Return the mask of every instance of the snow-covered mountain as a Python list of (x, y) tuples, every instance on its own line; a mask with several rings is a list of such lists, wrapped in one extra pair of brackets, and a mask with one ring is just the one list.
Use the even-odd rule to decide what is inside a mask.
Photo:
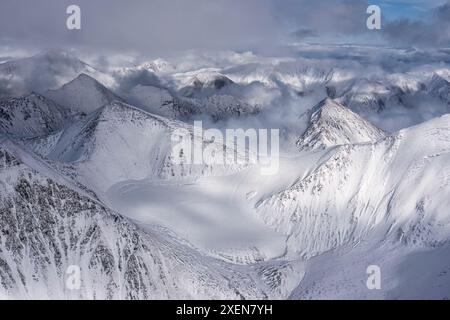
[(19, 137), (29, 137), (42, 136), (61, 129), (71, 113), (56, 103), (34, 92), (30, 94), (19, 98), (10, 98), (0, 99), (0, 132), (13, 135)]
[(141, 107), (145, 111), (166, 117), (185, 120), (203, 115), (208, 115), (215, 121), (232, 118), (236, 118), (254, 115), (260, 112), (259, 107), (247, 103), (230, 95), (213, 95), (209, 97), (199, 98), (186, 98), (170, 92), (169, 90), (152, 86), (144, 86), (138, 85), (131, 90), (128, 96), (128, 100), (137, 106)]
[(391, 237), (408, 245), (423, 247), (445, 246), (450, 241), (450, 217), (447, 209), (449, 205), (448, 200), (450, 169), (450, 117), (446, 115), (409, 129), (403, 130), (378, 142), (340, 146), (325, 152), (316, 168), (299, 179), (290, 187), (260, 200), (257, 205), (259, 213), (264, 220), (278, 230), (288, 234), (290, 251), (310, 256), (322, 253), (348, 243), (356, 244), (376, 232), (385, 237)]
[[(53, 299), (165, 299), (188, 298), (218, 299), (229, 298), (241, 299), (286, 298), (295, 285), (295, 279), (302, 271), (297, 265), (283, 262), (276, 264), (262, 264), (249, 268), (240, 267), (203, 256), (175, 239), (162, 230), (156, 228), (151, 232), (143, 232), (130, 222), (91, 198), (68, 187), (65, 181), (53, 178), (50, 172), (40, 173), (41, 163), (22, 161), (22, 156), (29, 160), (18, 147), (9, 152), (10, 143), (6, 142), (0, 148), (1, 203), (0, 208), (0, 237), (2, 245), (0, 253), (0, 298)], [(73, 264), (80, 268), (81, 286), (75, 290), (67, 285), (66, 273)]]
[(448, 104), (450, 104), (450, 81), (441, 76), (434, 74), (431, 80), (429, 85), (428, 90), (432, 95), (437, 97), (441, 99)]
[(5, 87), (2, 87), (2, 95), (15, 97), (27, 94), (31, 91), (42, 93), (50, 89), (56, 89), (65, 83), (73, 79), (82, 73), (92, 75), (98, 78), (109, 78), (91, 66), (75, 57), (75, 55), (66, 51), (60, 50), (49, 50), (37, 54), (31, 57), (8, 61), (0, 65), (0, 79), (1, 83), (5, 82)]
[(186, 101), (190, 102), (194, 106), (198, 114), (205, 114), (209, 115), (216, 121), (224, 119), (244, 117), (258, 114), (260, 112), (260, 108), (258, 106), (252, 105), (230, 95), (214, 95), (209, 97), (201, 99), (190, 99)]
[(41, 140), (36, 140), (31, 143), (34, 149), (46, 158), (61, 163), (65, 163), (73, 165), (82, 182), (97, 191), (105, 192), (108, 188), (119, 181), (132, 180), (138, 180), (153, 177), (165, 179), (172, 179), (195, 178), (200, 176), (232, 173), (246, 166), (238, 164), (211, 165), (204, 162), (200, 164), (193, 164), (192, 159), (186, 159), (187, 150), (183, 155), (182, 150), (174, 151), (172, 137), (177, 130), (184, 130), (191, 133), (193, 138), (199, 141), (200, 145), (206, 144), (214, 147), (219, 152), (224, 152), (225, 148), (221, 141), (205, 142), (201, 136), (195, 136), (192, 127), (183, 123), (147, 113), (137, 108), (118, 101), (115, 101), (90, 114), (85, 118), (62, 130)]
[(180, 89), (181, 95), (188, 97), (198, 97), (207, 96), (213, 94), (218, 91), (235, 83), (226, 76), (217, 72), (211, 71), (203, 71), (197, 73), (187, 80), (184, 87)]
[[(125, 55), (108, 59), (111, 64), (103, 73), (71, 54), (56, 50), (0, 64), (0, 93), (8, 98), (0, 99), (0, 298), (123, 299), (309, 299), (340, 298), (349, 299), (448, 298), (450, 294), (450, 201), (450, 121), (448, 101), (450, 71), (447, 52), (356, 47), (298, 46), (299, 56), (269, 57), (249, 53), (191, 54), (175, 59), (143, 60)], [(279, 170), (269, 177), (261, 174), (262, 163), (247, 163), (245, 155), (218, 138), (206, 138), (191, 125), (198, 118), (221, 133), (230, 128), (257, 129), (280, 128)], [(366, 285), (368, 265), (379, 265), (382, 275), (382, 290), (369, 290)], [(66, 284), (68, 266), (78, 266), (81, 271), (81, 289), (71, 290)], [(201, 163), (189, 159), (192, 142), (203, 148)], [(224, 153), (225, 163), (210, 161)], [(180, 144), (181, 132), (190, 144)], [(122, 60), (130, 64), (118, 66)]]
[(357, 112), (381, 112), (390, 105), (401, 105), (401, 98), (403, 93), (398, 89), (380, 81), (370, 81), (367, 79), (360, 79), (359, 81), (355, 82), (349, 90), (339, 98), (342, 103)]
[(157, 73), (164, 73), (173, 72), (177, 69), (173, 66), (167, 61), (161, 58), (159, 58), (154, 60), (142, 63), (138, 67), (149, 70), (152, 72)]
[(75, 113), (79, 113), (88, 114), (107, 104), (116, 100), (120, 101), (121, 99), (116, 95), (96, 80), (85, 73), (82, 73), (73, 80), (65, 84), (57, 90), (53, 90), (45, 92), (45, 96), (73, 111)]
[(309, 125), (307, 129), (297, 142), (298, 147), (302, 150), (306, 149), (310, 150), (330, 147), (339, 145), (352, 144), (371, 142), (376, 142), (384, 137), (383, 131), (379, 129), (349, 109), (335, 101), (328, 98), (321, 102), (303, 116), (308, 118)]
[(199, 111), (197, 107), (185, 99), (181, 99), (176, 97), (166, 89), (152, 86), (145, 86), (139, 85), (130, 90), (128, 97), (130, 102), (148, 112), (168, 118), (181, 119), (187, 119), (191, 116), (198, 115)]

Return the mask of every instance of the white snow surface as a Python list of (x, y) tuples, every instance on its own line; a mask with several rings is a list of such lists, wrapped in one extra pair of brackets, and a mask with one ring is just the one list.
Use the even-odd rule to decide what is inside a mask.
[(344, 106), (328, 98), (321, 102), (304, 116), (309, 118), (309, 125), (306, 131), (300, 138), (297, 143), (300, 149), (309, 149), (326, 148), (332, 146), (370, 142), (375, 142), (385, 137), (385, 133)]
[[(449, 86), (448, 50), (429, 50), (334, 46), (299, 45), (290, 48), (298, 53), (289, 57), (270, 57), (249, 53), (189, 53), (177, 59), (154, 59), (105, 74), (67, 53), (54, 51), (0, 64), (0, 90), (7, 96), (0, 106), (0, 298), (117, 299), (400, 299), (405, 298), (448, 299), (450, 295), (450, 131)], [(184, 152), (173, 153), (172, 135), (180, 129), (190, 133), (191, 138), (218, 153), (229, 147), (222, 140), (204, 141), (194, 131), (190, 120), (207, 119), (209, 127), (280, 128), (281, 146), (279, 171), (274, 176), (263, 176), (258, 163), (190, 164)], [(64, 286), (66, 268), (75, 264), (82, 268), (82, 288), (74, 293)], [(368, 290), (366, 268), (375, 264), (381, 269), (381, 290)], [(46, 76), (36, 82), (37, 73)]]

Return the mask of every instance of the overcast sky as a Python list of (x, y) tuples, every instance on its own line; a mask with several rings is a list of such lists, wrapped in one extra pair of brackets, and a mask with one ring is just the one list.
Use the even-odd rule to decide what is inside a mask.
[[(58, 47), (85, 47), (119, 51), (130, 50), (141, 52), (166, 52), (189, 49), (225, 49), (242, 50), (274, 47), (294, 41), (327, 42), (362, 42), (367, 44), (380, 42), (389, 45), (401, 45), (450, 47), (450, 1), (428, 0), (373, 0), (369, 3), (381, 5), (383, 18), (381, 31), (369, 31), (366, 27), (368, 1), (362, 0), (173, 0), (0, 0), (0, 44), (16, 44), (32, 46), (37, 48)], [(70, 4), (78, 4), (82, 11), (82, 28), (79, 32), (66, 30), (66, 7)]]

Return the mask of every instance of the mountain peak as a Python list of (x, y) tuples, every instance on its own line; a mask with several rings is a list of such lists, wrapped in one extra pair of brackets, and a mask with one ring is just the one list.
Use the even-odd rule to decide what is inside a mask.
[(85, 73), (80, 73), (77, 77), (63, 85), (60, 89), (64, 88), (65, 87), (73, 87), (78, 85), (87, 86), (92, 86), (99, 89), (104, 90), (108, 90), (104, 85), (94, 78), (90, 76)]
[(85, 73), (81, 73), (73, 80), (70, 82), (86, 81), (94, 83), (96, 83), (100, 84), (97, 80), (90, 76)]
[(208, 86), (213, 87), (217, 89), (219, 89), (229, 84), (233, 84), (233, 81), (226, 76), (218, 72), (201, 72), (195, 75), (195, 76), (191, 81), (194, 83), (199, 83), (203, 85), (201, 86)]
[(46, 96), (60, 104), (67, 107), (73, 111), (88, 114), (113, 101), (121, 99), (97, 80), (90, 76), (84, 73), (80, 73), (77, 77), (56, 90), (51, 90), (46, 93)]
[(340, 108), (347, 109), (343, 105), (339, 103), (328, 97), (321, 101), (311, 109), (314, 111), (321, 110), (321, 111), (325, 110), (331, 110), (336, 108)]
[(207, 70), (203, 70), (192, 75), (187, 81), (185, 86), (180, 89), (180, 93), (185, 96), (191, 97), (204, 96), (208, 96), (235, 83), (232, 80), (226, 76), (216, 71)]
[(309, 117), (309, 125), (307, 129), (297, 142), (301, 150), (323, 149), (329, 147), (337, 145), (362, 143), (378, 141), (385, 136), (384, 132), (367, 121), (343, 105), (329, 98), (325, 98), (304, 115)]
[(155, 73), (158, 73), (170, 71), (174, 71), (175, 69), (169, 62), (161, 58), (159, 58), (154, 60), (142, 63), (139, 67), (143, 68)]

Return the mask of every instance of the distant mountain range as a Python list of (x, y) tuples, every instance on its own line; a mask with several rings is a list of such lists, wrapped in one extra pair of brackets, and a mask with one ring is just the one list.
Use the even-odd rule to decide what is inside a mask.
[[(367, 66), (367, 72), (349, 61), (300, 58), (270, 58), (253, 55), (234, 56), (206, 67), (159, 59), (109, 72), (100, 70), (64, 51), (52, 50), (29, 58), (9, 61), (0, 65), (0, 90), (0, 298), (103, 299), (349, 299), (449, 298), (450, 292), (450, 137), (450, 70), (447, 64), (412, 64), (402, 72), (381, 72), (381, 67)], [(202, 120), (206, 129), (280, 128), (281, 146), (279, 171), (273, 176), (262, 176), (257, 163), (194, 164), (186, 160), (187, 149), (172, 153), (172, 134), (181, 128), (213, 154), (232, 148), (239, 160), (247, 156), (220, 140), (206, 140), (193, 129), (192, 120)], [(368, 265), (379, 265), (383, 276), (382, 290), (369, 290), (366, 285)], [(81, 287), (73, 291), (66, 286), (66, 269), (74, 265), (81, 269)], [(398, 49), (398, 56), (412, 54)]]

